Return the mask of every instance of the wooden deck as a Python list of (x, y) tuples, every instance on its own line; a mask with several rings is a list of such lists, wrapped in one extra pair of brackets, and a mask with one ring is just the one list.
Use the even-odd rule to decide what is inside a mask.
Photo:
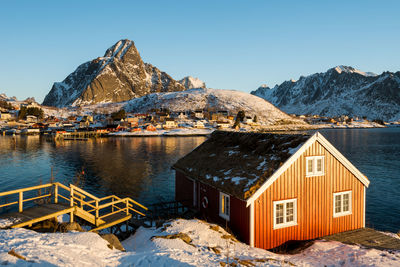
[(5, 214), (0, 216), (0, 219), (13, 218), (17, 222), (10, 226), (12, 228), (30, 226), (34, 223), (48, 219), (56, 217), (63, 214), (71, 213), (74, 209), (65, 204), (61, 203), (57, 204), (53, 203), (43, 204), (28, 208), (21, 212), (16, 212)]
[(378, 249), (385, 250), (400, 250), (400, 239), (395, 238), (384, 234), (380, 232), (370, 228), (364, 228), (340, 233), (324, 237), (323, 239), (331, 241), (337, 241), (348, 244), (353, 244), (360, 245), (365, 247)]
[[(141, 217), (146, 215), (138, 209), (149, 210), (139, 203), (129, 198), (123, 198), (113, 195), (102, 198), (97, 197), (73, 185), (67, 186), (56, 182), (47, 184), (4, 192), (0, 192), (0, 197), (6, 197), (14, 195), (18, 195), (18, 201), (10, 202), (0, 205), (0, 208), (14, 206), (18, 207), (18, 211), (0, 215), (0, 219), (10, 219), (15, 223), (7, 227), (13, 228), (31, 226), (36, 223), (53, 218), (63, 214), (70, 214), (70, 222), (73, 222), (75, 217), (79, 217), (94, 226), (91, 231), (95, 231), (107, 228), (129, 220), (134, 216)], [(26, 192), (45, 189), (46, 189), (44, 196), (40, 190), (37, 197), (24, 198)], [(46, 204), (38, 204), (34, 202), (34, 206), (24, 208), (24, 203), (33, 201), (46, 198)], [(64, 194), (61, 194), (60, 190), (64, 190)]]

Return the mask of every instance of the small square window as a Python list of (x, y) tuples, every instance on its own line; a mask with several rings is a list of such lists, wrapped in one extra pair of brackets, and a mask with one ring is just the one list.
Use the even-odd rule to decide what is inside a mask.
[(334, 209), (333, 207), (334, 212), (333, 216), (336, 217), (347, 215), (352, 213), (351, 208), (351, 199), (352, 193), (351, 191), (348, 191), (344, 192), (334, 193)]
[(309, 157), (306, 157), (306, 175), (307, 177), (316, 176), (320, 176), (324, 175), (324, 156), (313, 156)]
[(275, 201), (274, 204), (274, 229), (277, 229), (290, 226), (297, 225), (297, 200), (295, 199), (288, 199), (290, 200)]

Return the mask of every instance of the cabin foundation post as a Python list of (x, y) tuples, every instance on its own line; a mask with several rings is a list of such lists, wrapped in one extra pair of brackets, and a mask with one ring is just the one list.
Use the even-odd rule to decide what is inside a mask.
[(21, 192), (23, 191), (19, 192), (19, 212), (22, 212), (23, 210), (23, 192)]
[(57, 205), (58, 201), (58, 186), (56, 183), (54, 186), (54, 203), (56, 203)]

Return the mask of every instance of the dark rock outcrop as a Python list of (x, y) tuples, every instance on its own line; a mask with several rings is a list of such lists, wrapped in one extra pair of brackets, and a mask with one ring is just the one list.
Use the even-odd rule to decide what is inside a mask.
[(72, 73), (61, 82), (56, 82), (44, 100), (43, 105), (60, 107), (69, 106), (76, 106), (107, 102), (118, 102), (125, 101), (151, 93), (158, 92), (182, 91), (186, 88), (165, 73), (150, 64), (143, 62), (133, 42), (125, 39), (119, 41), (105, 52), (104, 56), (85, 63), (81, 65)]
[(396, 120), (400, 120), (400, 72), (384, 72), (380, 75), (360, 71), (351, 67), (343, 66), (338, 66), (323, 73), (318, 73), (305, 77), (301, 76), (298, 81), (286, 81), (272, 88), (264, 85), (251, 93), (267, 100), (287, 113), (304, 114), (314, 114), (326, 116), (336, 116), (345, 115), (362, 117), (366, 116), (369, 119)]

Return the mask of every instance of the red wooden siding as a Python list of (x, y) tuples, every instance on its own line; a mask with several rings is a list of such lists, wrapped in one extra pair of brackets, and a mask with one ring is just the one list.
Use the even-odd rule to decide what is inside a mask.
[[(306, 240), (363, 227), (364, 213), (364, 185), (320, 144), (316, 142), (308, 149), (257, 199), (254, 202), (254, 246), (260, 248), (269, 249), (280, 245), (289, 240)], [(297, 198), (297, 225), (274, 230), (273, 227), (273, 201), (283, 200)], [(352, 214), (335, 218), (333, 216), (333, 193), (352, 190)], [(322, 176), (306, 177), (306, 156), (325, 156), (325, 174)]]
[[(198, 185), (198, 208), (200, 212), (201, 218), (207, 221), (216, 223), (225, 228), (226, 224), (225, 219), (219, 216), (219, 190), (208, 185), (195, 181)], [(250, 216), (250, 208), (246, 208), (246, 202), (230, 195), (230, 219), (228, 223), (228, 227), (238, 239), (249, 244), (250, 234), (249, 228)], [(176, 170), (176, 200), (180, 201), (189, 197), (193, 198), (193, 181), (187, 178), (180, 172)], [(208, 205), (205, 209), (202, 205), (202, 201), (205, 196), (208, 200)], [(190, 203), (194, 203), (192, 199)], [(188, 205), (192, 207), (192, 204)]]
[(194, 181), (187, 179), (184, 175), (177, 171), (176, 173), (175, 182), (175, 200), (180, 202), (185, 205), (191, 207), (193, 206), (193, 185)]

